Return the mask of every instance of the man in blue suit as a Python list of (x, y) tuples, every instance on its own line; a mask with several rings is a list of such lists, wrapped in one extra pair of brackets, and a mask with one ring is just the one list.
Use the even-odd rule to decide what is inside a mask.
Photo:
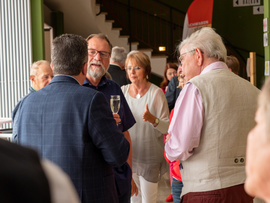
[(86, 40), (79, 36), (70, 34), (65, 34), (53, 40), (52, 51), (52, 67), (55, 76), (49, 85), (38, 91), (28, 96), (21, 104), (21, 112), (18, 119), (18, 143), (29, 146), (37, 150), (43, 158), (47, 158), (61, 167), (71, 178), (76, 188), (82, 203), (95, 202), (118, 202), (117, 194), (113, 172), (113, 167), (121, 166), (127, 159), (129, 152), (129, 144), (117, 126), (107, 102), (103, 94), (85, 87), (81, 86), (86, 78), (88, 53)]

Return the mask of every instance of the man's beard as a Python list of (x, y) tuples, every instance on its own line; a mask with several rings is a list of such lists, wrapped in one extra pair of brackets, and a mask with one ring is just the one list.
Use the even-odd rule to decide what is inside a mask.
[[(92, 61), (88, 63), (87, 72), (87, 74), (96, 79), (97, 79), (103, 76), (106, 72), (104, 65), (99, 61)], [(100, 65), (101, 67), (102, 68), (91, 67), (92, 64), (96, 65)]]

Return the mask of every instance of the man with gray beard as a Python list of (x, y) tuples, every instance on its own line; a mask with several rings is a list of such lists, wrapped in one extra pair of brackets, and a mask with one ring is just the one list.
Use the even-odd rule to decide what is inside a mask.
[[(131, 139), (128, 130), (130, 128), (135, 124), (135, 120), (126, 101), (126, 100), (119, 85), (115, 82), (106, 78), (105, 75), (109, 67), (110, 58), (111, 54), (112, 46), (109, 40), (106, 35), (99, 33), (101, 34), (93, 34), (87, 37), (88, 49), (88, 62), (87, 73), (86, 78), (83, 85), (91, 88), (101, 92), (105, 95), (109, 106), (111, 95), (120, 95), (120, 109), (118, 114), (113, 114), (119, 129), (122, 131), (126, 139), (131, 143)], [(131, 192), (131, 186), (132, 174), (131, 170), (132, 166), (132, 151), (130, 150), (129, 158), (125, 164), (121, 167), (114, 168), (115, 180), (118, 193), (119, 203), (130, 203), (130, 196), (137, 192)]]

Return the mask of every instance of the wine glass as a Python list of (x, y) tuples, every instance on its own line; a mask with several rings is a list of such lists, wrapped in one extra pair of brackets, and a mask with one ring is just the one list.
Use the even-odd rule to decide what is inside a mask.
[(117, 114), (120, 108), (120, 95), (111, 95), (110, 104), (111, 109), (113, 113)]

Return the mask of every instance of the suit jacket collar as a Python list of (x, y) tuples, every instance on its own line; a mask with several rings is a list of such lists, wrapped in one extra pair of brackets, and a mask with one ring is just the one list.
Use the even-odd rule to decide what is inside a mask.
[(116, 64), (111, 64), (109, 65), (113, 68), (119, 68), (117, 69), (122, 70), (120, 66)]
[(51, 84), (59, 82), (65, 82), (74, 83), (78, 83), (80, 86), (80, 83), (73, 77), (69, 75), (58, 75), (54, 76), (50, 83)]
[(31, 86), (29, 89), (29, 93), (32, 93), (37, 91)]

